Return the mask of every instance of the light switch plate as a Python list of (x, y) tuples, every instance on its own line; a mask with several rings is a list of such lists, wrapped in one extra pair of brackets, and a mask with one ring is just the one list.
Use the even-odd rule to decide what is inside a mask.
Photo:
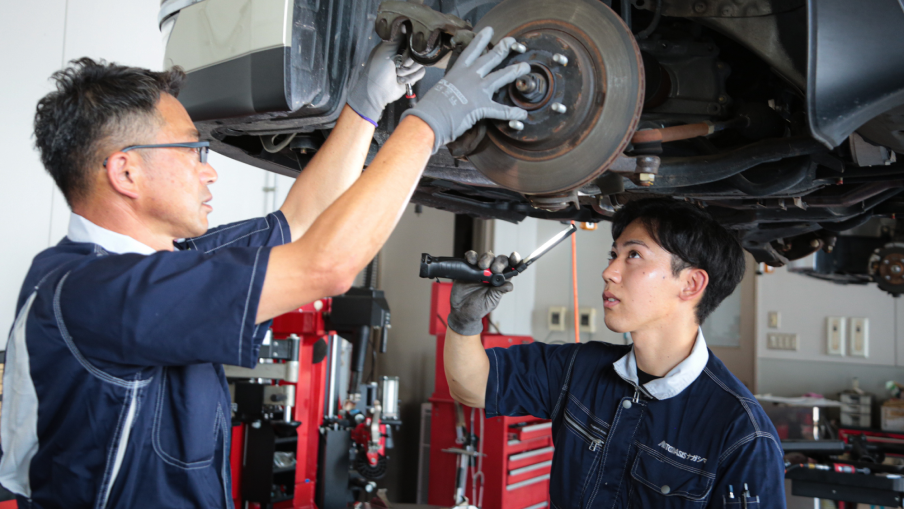
[(563, 306), (550, 306), (548, 314), (548, 330), (553, 331), (566, 331), (566, 318), (567, 308)]
[(781, 327), (781, 315), (778, 311), (773, 311), (768, 313), (768, 327), (770, 328), (777, 329)]
[(830, 355), (841, 356), (845, 356), (846, 330), (844, 317), (827, 317), (826, 328), (826, 341), (827, 353)]
[(867, 358), (868, 356), (869, 322), (867, 318), (852, 317), (850, 320), (850, 330), (849, 355), (851, 356)]
[(579, 328), (580, 332), (596, 333), (596, 309), (591, 307), (587, 308), (580, 308), (579, 315)]
[(767, 333), (767, 349), (797, 351), (799, 348), (799, 338), (797, 333)]

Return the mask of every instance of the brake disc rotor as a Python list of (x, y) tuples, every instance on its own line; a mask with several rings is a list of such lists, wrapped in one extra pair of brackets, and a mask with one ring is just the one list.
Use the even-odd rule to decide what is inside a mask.
[(875, 251), (869, 261), (869, 272), (873, 277), (879, 288), (894, 295), (898, 295), (904, 293), (904, 244), (898, 243), (889, 243), (882, 248)]
[(484, 139), (468, 158), (480, 172), (503, 187), (526, 194), (549, 194), (572, 190), (592, 180), (605, 171), (624, 150), (635, 130), (640, 116), (644, 91), (644, 76), (640, 52), (633, 36), (620, 17), (598, 0), (506, 0), (491, 10), (475, 28), (475, 32), (488, 25), (494, 28), (494, 43), (507, 36), (513, 37), (528, 48), (522, 55), (513, 52), (502, 65), (526, 62), (531, 65), (531, 74), (497, 93), (496, 100), (502, 103), (527, 109), (529, 114), (522, 130), (514, 130), (504, 121), (490, 121)]

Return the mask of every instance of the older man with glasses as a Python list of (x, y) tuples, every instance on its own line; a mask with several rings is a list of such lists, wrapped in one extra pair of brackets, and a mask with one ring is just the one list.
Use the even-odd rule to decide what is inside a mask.
[[(44, 164), (73, 209), (69, 232), (59, 244), (37, 255), (23, 285), (7, 350), (3, 410), (0, 420), (0, 483), (18, 496), (20, 507), (51, 508), (232, 507), (229, 464), (230, 400), (222, 363), (253, 367), (271, 319), (320, 298), (345, 292), (387, 239), (402, 213), (431, 154), (482, 118), (525, 119), (526, 111), (493, 102), (493, 92), (529, 71), (526, 63), (491, 72), (504, 59), (515, 40), (507, 37), (484, 55), (493, 31), (487, 28), (476, 37), (439, 84), (406, 114), (363, 175), (362, 169), (381, 111), (424, 74), (416, 65), (397, 68), (392, 58), (399, 48), (386, 42), (375, 48), (329, 138), (297, 179), (281, 209), (265, 217), (208, 230), (210, 190), (218, 175), (206, 160), (208, 148), (177, 98), (185, 74), (177, 69), (162, 73), (81, 59), (53, 76), (58, 88), (38, 102), (34, 136)], [(467, 98), (456, 106), (449, 98)]]

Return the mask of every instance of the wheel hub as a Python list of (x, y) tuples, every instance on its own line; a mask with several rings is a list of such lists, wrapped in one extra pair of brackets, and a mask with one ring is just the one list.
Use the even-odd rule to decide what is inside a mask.
[(894, 295), (904, 293), (904, 245), (897, 243), (890, 243), (880, 249), (876, 250), (869, 260), (869, 271), (879, 287), (881, 289)]
[(531, 73), (498, 91), (494, 98), (497, 102), (526, 109), (529, 113), (521, 129), (515, 129), (505, 121), (488, 121), (485, 137), (468, 157), (474, 166), (491, 180), (509, 189), (531, 195), (552, 195), (570, 191), (592, 180), (604, 172), (623, 151), (635, 129), (639, 118), (643, 94), (643, 69), (641, 57), (633, 36), (618, 16), (602, 3), (595, 0), (563, 0), (556, 2), (541, 0), (506, 0), (488, 13), (474, 30), (490, 25), (495, 29), (494, 43), (509, 35), (528, 48), (523, 54), (513, 53), (500, 65), (505, 66), (524, 62), (530, 65)]

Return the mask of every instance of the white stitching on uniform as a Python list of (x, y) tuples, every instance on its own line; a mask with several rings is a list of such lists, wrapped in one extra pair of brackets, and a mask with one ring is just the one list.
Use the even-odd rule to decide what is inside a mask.
[(569, 398), (577, 405), (592, 419), (606, 428), (610, 428), (610, 425), (596, 416), (572, 394), (569, 393)]
[[(643, 413), (647, 405), (643, 402), (639, 402), (634, 405), (641, 405), (641, 414), (637, 420), (631, 435), (628, 439), (629, 441), (633, 441), (637, 429), (640, 423), (643, 419)], [(624, 482), (625, 472), (628, 468), (627, 461), (623, 467), (623, 470), (619, 478), (620, 480), (618, 488), (616, 490), (616, 495), (613, 500), (613, 509), (617, 502), (622, 483)], [(595, 497), (598, 492), (599, 484), (602, 474), (602, 469), (601, 469), (597, 479), (595, 488), (587, 505), (592, 507), (592, 503)], [(616, 415), (616, 420), (624, 408), (624, 407), (620, 405)], [(611, 440), (608, 440), (606, 447), (606, 452), (608, 452), (609, 444), (611, 444)]]
[(285, 240), (282, 225), (280, 219), (279, 221), (279, 216), (278, 216), (274, 213), (272, 214), (276, 220), (277, 226), (279, 226), (280, 235), (281, 241), (284, 245), (285, 244)]
[(248, 219), (250, 220), (241, 221), (235, 224), (221, 228), (213, 232), (206, 233), (200, 236), (191, 239), (194, 240), (204, 238), (212, 235), (216, 235), (221, 233), (227, 230), (238, 227), (255, 220), (256, 219)]
[[(248, 293), (246, 297), (246, 301), (239, 333), (238, 360), (238, 365), (241, 366), (242, 354), (242, 349), (244, 334), (244, 328), (248, 310), (251, 295), (253, 288), (259, 255), (263, 247), (259, 247), (257, 251), (253, 265), (253, 268), (250, 280)], [(250, 342), (251, 348), (253, 348), (253, 341)], [(249, 353), (249, 357), (252, 352), (250, 349)]]
[(245, 238), (260, 232), (270, 230), (271, 228), (269, 221), (269, 219), (267, 219), (266, 227), (259, 229), (242, 236), (236, 238), (224, 244), (219, 245), (205, 252), (204, 254), (208, 254), (216, 250), (220, 249)]
[(755, 430), (755, 431), (759, 432), (760, 431), (752, 412), (746, 402), (745, 399), (740, 396), (731, 390), (708, 369), (709, 368), (704, 368), (704, 370), (713, 381), (714, 381), (727, 392), (739, 400), (739, 401), (744, 408), (748, 415)]
[(164, 452), (160, 443), (160, 418), (162, 414), (163, 402), (165, 394), (167, 382), (167, 374), (168, 368), (164, 367), (161, 375), (162, 381), (158, 390), (157, 407), (155, 413), (154, 424), (154, 428), (152, 432), (152, 445), (155, 452), (164, 462), (174, 467), (184, 470), (194, 470), (209, 467), (216, 455), (215, 453), (208, 459), (190, 463), (180, 461)]
[(681, 464), (651, 448), (635, 440), (635, 445), (657, 459), (670, 464), (676, 467), (692, 473), (712, 478), (715, 479), (715, 474), (701, 469), (698, 469)]
[(140, 388), (149, 384), (153, 379), (153, 377), (143, 380), (127, 381), (109, 374), (101, 370), (89, 362), (80, 351), (75, 344), (67, 329), (62, 316), (60, 301), (62, 287), (71, 271), (65, 274), (57, 285), (54, 295), (53, 303), (54, 313), (61, 336), (72, 354), (76, 359), (89, 373), (105, 382), (128, 389), (133, 387)]
[(113, 444), (108, 451), (105, 470), (104, 471), (102, 484), (95, 503), (95, 507), (99, 509), (106, 505), (105, 496), (108, 496), (107, 491), (108, 484), (112, 481), (111, 476), (111, 469), (112, 467), (111, 458), (120, 439), (121, 434), (123, 430), (123, 418), (131, 398), (129, 396), (132, 390), (128, 390), (118, 418), (116, 427), (111, 442)]
[[(771, 433), (761, 431), (751, 409), (747, 403), (749, 401), (754, 402), (748, 398), (743, 397), (732, 391), (711, 372), (706, 367), (704, 370), (708, 375), (712, 379), (727, 392), (737, 398), (746, 411), (751, 422), (754, 428), (754, 433), (757, 437), (770, 438), (783, 455), (783, 450), (780, 444)], [(723, 457), (727, 454), (723, 453)]]
[(550, 420), (554, 420), (561, 406), (564, 396), (568, 392), (568, 388), (573, 369), (574, 362), (580, 349), (580, 344), (575, 350), (570, 361), (565, 380), (560, 390), (560, 394), (556, 404), (550, 416)]
[[(707, 497), (711, 491), (714, 478), (707, 478), (707, 490), (698, 498), (691, 498), (696, 496), (691, 494), (687, 491), (676, 491), (663, 495), (667, 497), (672, 496), (680, 496), (691, 502), (698, 503), (706, 502)], [(639, 481), (653, 490), (661, 493), (661, 487), (653, 484), (649, 481), (640, 476), (640, 474), (635, 475), (641, 457), (638, 455), (631, 470), (631, 475), (634, 479)]]
[(217, 420), (220, 424), (220, 431), (223, 436), (223, 448), (221, 472), (221, 477), (223, 481), (224, 499), (226, 501), (227, 507), (234, 504), (228, 490), (229, 486), (227, 486), (227, 478), (229, 478), (229, 485), (232, 481), (231, 476), (227, 470), (227, 466), (230, 461), (229, 453), (230, 449), (228, 430), (225, 417), (220, 404), (218, 404), (217, 410), (218, 416)]

